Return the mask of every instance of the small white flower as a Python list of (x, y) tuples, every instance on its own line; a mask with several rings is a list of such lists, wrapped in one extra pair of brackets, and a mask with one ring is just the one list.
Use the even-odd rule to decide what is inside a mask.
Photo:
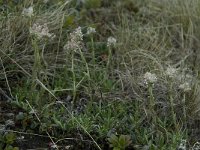
[(49, 32), (49, 28), (48, 30), (47, 24), (41, 25), (36, 23), (34, 24), (33, 25), (30, 29), (30, 33), (35, 35), (39, 38), (38, 39), (44, 38), (43, 37), (53, 38), (56, 36), (54, 34), (50, 33)]
[(23, 17), (24, 16), (28, 16), (29, 17), (33, 16), (33, 7), (31, 6), (28, 8), (24, 8), (22, 12)]
[(87, 33), (85, 33), (89, 35), (90, 34), (96, 33), (96, 32), (95, 28), (91, 27), (88, 27), (87, 29)]
[(178, 148), (178, 150), (186, 150), (187, 146), (186, 148), (186, 140), (181, 140), (181, 142)]
[(184, 83), (179, 86), (179, 89), (184, 90), (182, 91), (186, 92), (191, 90), (190, 84), (187, 82)]
[(82, 34), (81, 27), (77, 27), (79, 28), (76, 28), (74, 32), (70, 33), (70, 38), (68, 42), (64, 45), (64, 49), (66, 50), (70, 50), (68, 49), (72, 50), (76, 50), (82, 48), (83, 32)]
[(70, 34), (72, 40), (78, 40), (82, 41), (83, 39), (83, 34), (81, 30), (81, 29), (80, 25), (78, 28), (76, 28), (74, 32)]
[(157, 82), (157, 76), (155, 74), (148, 72), (147, 72), (144, 74), (144, 78), (145, 82), (144, 80), (145, 84), (151, 83), (153, 83)]
[(117, 40), (113, 37), (109, 37), (107, 40), (107, 47), (114, 46), (116, 45)]
[(177, 69), (170, 67), (166, 69), (168, 70), (165, 71), (165, 74), (171, 78), (172, 78), (176, 77), (177, 73)]

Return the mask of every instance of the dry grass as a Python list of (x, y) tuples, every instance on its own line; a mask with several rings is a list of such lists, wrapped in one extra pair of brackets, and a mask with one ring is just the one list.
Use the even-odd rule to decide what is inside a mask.
[[(34, 2), (34, 17), (21, 16), (22, 9), (31, 5), (30, 1), (25, 1), (16, 8), (10, 9), (1, 12), (0, 23), (0, 51), (1, 57), (0, 76), (1, 90), (27, 112), (31, 111), (27, 104), (38, 111), (39, 126), (45, 130), (44, 123), (48, 126), (56, 125), (57, 129), (68, 132), (84, 129), (81, 134), (87, 133), (100, 150), (101, 145), (97, 142), (98, 138), (105, 141), (107, 135), (112, 129), (116, 129), (118, 134), (126, 134), (131, 135), (133, 142), (132, 147), (144, 147), (148, 145), (150, 149), (164, 149), (168, 147), (172, 149), (177, 148), (181, 139), (187, 139), (191, 145), (199, 140), (197, 134), (199, 130), (197, 124), (200, 115), (199, 109), (200, 103), (199, 94), (200, 90), (199, 83), (199, 39), (200, 34), (199, 25), (200, 2), (196, 0), (158, 0), (141, 1), (135, 0), (131, 2), (122, 2), (110, 3), (103, 1), (104, 9), (95, 4), (95, 9), (91, 8), (86, 10), (84, 5), (75, 5), (70, 2), (50, 2), (46, 5), (40, 1)], [(83, 37), (82, 48), (70, 51), (63, 48), (69, 40), (70, 35), (78, 26), (82, 26)], [(34, 23), (47, 24), (49, 32), (57, 36), (53, 39), (38, 39), (29, 32)], [(157, 77), (157, 82), (153, 84), (144, 84), (144, 76), (146, 72), (154, 73)], [(117, 40), (116, 47), (106, 48), (107, 37), (114, 36)], [(92, 36), (85, 35), (89, 26), (96, 27), (97, 33)], [(167, 68), (176, 68), (176, 73), (173, 77), (169, 77), (166, 72)], [(191, 89), (184, 90), (179, 86), (187, 82)], [(55, 134), (59, 139), (66, 135)], [(62, 107), (55, 102), (62, 102)], [(95, 129), (99, 136), (93, 134)], [(67, 123), (65, 118), (70, 119)], [(92, 6), (87, 4), (87, 8)]]

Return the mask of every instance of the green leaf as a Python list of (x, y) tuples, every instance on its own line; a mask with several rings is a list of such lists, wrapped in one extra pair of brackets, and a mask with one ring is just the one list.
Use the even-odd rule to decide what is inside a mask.
[(110, 137), (109, 139), (108, 137), (108, 140), (110, 144), (111, 147), (117, 147), (118, 145), (118, 137), (114, 134), (113, 133)]
[(131, 144), (131, 137), (127, 135), (120, 135), (119, 140), (119, 144), (122, 149), (124, 149)]
[(14, 133), (8, 133), (8, 135), (7, 133), (5, 137), (6, 139), (6, 144), (13, 144), (16, 139), (16, 137)]
[(125, 136), (123, 135), (122, 134), (119, 138), (119, 143), (120, 147), (125, 148), (126, 142)]

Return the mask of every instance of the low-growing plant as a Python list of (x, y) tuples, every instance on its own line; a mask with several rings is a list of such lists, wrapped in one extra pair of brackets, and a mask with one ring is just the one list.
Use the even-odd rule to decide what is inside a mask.
[(111, 134), (109, 138), (108, 139), (110, 147), (114, 148), (112, 149), (115, 150), (125, 150), (125, 148), (127, 148), (132, 143), (131, 138), (129, 135), (122, 135), (116, 136), (115, 134)]
[(13, 147), (12, 145), (16, 140), (16, 134), (15, 134), (11, 132), (10, 133), (0, 134), (0, 149), (3, 150), (19, 150), (19, 148), (17, 147)]

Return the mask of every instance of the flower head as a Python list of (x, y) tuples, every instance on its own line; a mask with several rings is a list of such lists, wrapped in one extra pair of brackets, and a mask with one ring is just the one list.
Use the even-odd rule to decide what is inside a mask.
[(189, 83), (187, 82), (184, 83), (180, 85), (179, 84), (179, 89), (184, 90), (182, 91), (186, 92), (191, 90), (191, 87)]
[(87, 29), (87, 33), (85, 33), (89, 35), (90, 34), (96, 33), (96, 32), (95, 28), (91, 27), (88, 27)]
[(79, 26), (80, 27), (76, 28), (74, 32), (70, 34), (71, 39), (74, 40), (78, 40), (82, 41), (83, 39), (83, 34), (81, 30), (81, 27)]
[(181, 82), (185, 81), (191, 84), (193, 83), (195, 79), (194, 75), (193, 75), (189, 73), (181, 72), (183, 73), (181, 73), (177, 76), (177, 80)]
[(114, 46), (116, 45), (117, 40), (113, 37), (109, 37), (107, 40), (107, 47)]
[(144, 78), (145, 82), (144, 80), (145, 84), (151, 83), (153, 83), (157, 82), (157, 76), (155, 74), (148, 72), (147, 72), (144, 74)]
[(176, 76), (177, 72), (178, 71), (174, 68), (170, 67), (166, 69), (168, 70), (165, 71), (165, 73), (168, 77), (173, 78)]
[(41, 25), (36, 23), (34, 24), (33, 25), (30, 29), (30, 33), (37, 36), (39, 40), (40, 39), (44, 37), (53, 38), (56, 36), (54, 34), (50, 33), (49, 32), (49, 28), (48, 30), (47, 24)]
[(178, 150), (186, 150), (186, 140), (181, 140), (181, 142), (178, 148)]
[(69, 41), (65, 44), (64, 49), (69, 49), (76, 50), (82, 47), (83, 35), (82, 30), (81, 32), (81, 27), (77, 27), (79, 28), (76, 28), (74, 32), (70, 33), (70, 37)]
[(23, 17), (24, 16), (28, 16), (29, 17), (33, 16), (33, 7), (31, 6), (28, 8), (24, 8), (22, 12)]

